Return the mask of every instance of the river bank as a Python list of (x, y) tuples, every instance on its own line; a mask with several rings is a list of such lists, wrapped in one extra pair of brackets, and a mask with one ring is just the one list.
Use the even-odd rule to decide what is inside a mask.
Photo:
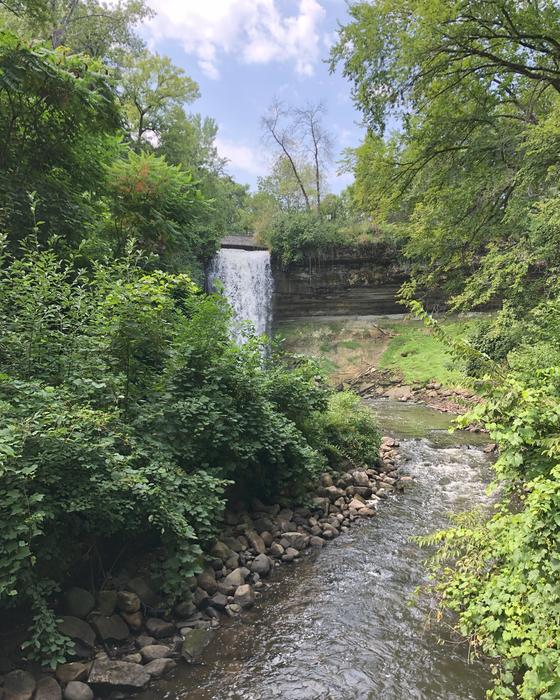
[[(396, 441), (387, 436), (381, 443), (379, 462), (374, 469), (361, 469), (335, 474), (324, 473), (316, 490), (310, 493), (308, 505), (289, 508), (257, 501), (232, 503), (224, 515), (224, 528), (205, 557), (206, 568), (188, 583), (192, 595), (169, 612), (165, 610), (162, 597), (148, 577), (124, 571), (108, 580), (106, 588), (97, 592), (75, 587), (64, 592), (58, 629), (73, 641), (75, 648), (74, 661), (58, 665), (53, 673), (4, 655), (1, 700), (55, 700), (63, 696), (67, 700), (90, 700), (94, 697), (137, 690), (172, 671), (181, 662), (190, 664), (200, 662), (223, 619), (238, 617), (251, 608), (266, 591), (263, 581), (279, 566), (296, 562), (308, 551), (318, 550), (347, 531), (357, 520), (375, 517), (378, 504), (395, 490), (403, 490), (410, 481), (409, 477), (398, 477)], [(8, 670), (15, 663), (17, 670)]]

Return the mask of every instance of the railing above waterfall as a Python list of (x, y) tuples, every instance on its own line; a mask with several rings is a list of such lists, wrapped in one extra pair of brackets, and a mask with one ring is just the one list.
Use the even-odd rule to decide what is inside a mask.
[(227, 236), (222, 239), (220, 245), (221, 248), (229, 249), (254, 250), (259, 250), (264, 251), (268, 249), (257, 242), (256, 239), (251, 236), (238, 236), (230, 235), (232, 236)]

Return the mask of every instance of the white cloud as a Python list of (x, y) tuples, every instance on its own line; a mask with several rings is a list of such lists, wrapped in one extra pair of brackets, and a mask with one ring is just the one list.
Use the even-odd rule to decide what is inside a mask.
[(286, 16), (278, 9), (284, 4), (284, 0), (148, 0), (157, 15), (146, 24), (151, 41), (176, 40), (180, 42), (187, 53), (195, 55), (202, 71), (210, 78), (218, 79), (221, 60), (225, 56), (234, 56), (246, 63), (263, 64), (275, 61), (293, 63), (297, 72), (302, 75), (313, 75), (314, 67), (320, 56), (322, 39), (319, 26), (326, 13), (318, 0), (298, 0), (297, 12)]
[(268, 164), (263, 155), (261, 150), (244, 144), (233, 142), (218, 136), (216, 139), (216, 144), (219, 154), (223, 157), (227, 158), (234, 169), (252, 177), (264, 175), (267, 172)]

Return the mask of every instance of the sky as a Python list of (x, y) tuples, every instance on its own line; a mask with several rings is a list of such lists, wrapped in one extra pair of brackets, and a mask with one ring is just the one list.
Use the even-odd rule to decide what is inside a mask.
[[(350, 95), (350, 84), (339, 74), (331, 75), (325, 61), (335, 40), (338, 24), (346, 19), (346, 0), (147, 0), (157, 15), (144, 24), (142, 31), (150, 49), (169, 57), (199, 84), (201, 97), (186, 109), (216, 119), (219, 129), (217, 143), (220, 154), (229, 159), (228, 170), (238, 182), (246, 183), (256, 190), (257, 178), (270, 172), (271, 155), (263, 142), (260, 120), (275, 97), (288, 105), (304, 107), (309, 102), (323, 101), (327, 110), (324, 121), (333, 138), (335, 162), (344, 148), (359, 145), (363, 133), (358, 112), (354, 109)], [(337, 193), (351, 182), (351, 174), (338, 175), (336, 162), (332, 164), (329, 182), (331, 191)]]

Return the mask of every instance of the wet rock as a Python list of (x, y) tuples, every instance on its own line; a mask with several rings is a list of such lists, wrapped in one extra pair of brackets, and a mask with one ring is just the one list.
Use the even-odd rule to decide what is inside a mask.
[(66, 684), (72, 681), (86, 680), (89, 671), (90, 665), (79, 662), (69, 662), (71, 663), (59, 664), (57, 667), (55, 673), (56, 678), (62, 683)]
[(356, 497), (351, 500), (349, 504), (349, 508), (354, 509), (359, 511), (361, 509), (366, 507), (365, 502)]
[(269, 558), (264, 554), (259, 554), (254, 560), (251, 565), (251, 571), (258, 574), (262, 576), (266, 576), (270, 571), (271, 565)]
[(227, 589), (232, 591), (236, 588), (244, 583), (247, 576), (250, 572), (244, 567), (238, 567), (225, 577), (222, 583)]
[(248, 608), (253, 606), (255, 601), (255, 594), (253, 589), (251, 585), (247, 584), (243, 584), (238, 587), (235, 592), (234, 597), (234, 602), (242, 608)]
[(19, 669), (9, 672), (4, 679), (4, 700), (31, 700), (36, 686), (35, 679), (31, 673)]
[(268, 531), (261, 532), (261, 536), (265, 545), (268, 549), (271, 545), (274, 540), (272, 533)]
[(65, 607), (68, 615), (80, 618), (84, 618), (95, 608), (95, 600), (93, 595), (88, 590), (77, 587), (73, 587), (66, 592), (65, 597)]
[(176, 663), (173, 659), (169, 658), (159, 658), (161, 659), (156, 659), (148, 663), (144, 666), (144, 670), (153, 678), (157, 678), (162, 676), (171, 670), (176, 667)]
[(121, 616), (128, 626), (128, 627), (134, 631), (140, 631), (143, 626), (143, 617), (142, 613), (138, 611), (134, 613), (126, 613), (122, 612)]
[(135, 577), (130, 579), (126, 587), (130, 591), (137, 594), (143, 604), (149, 607), (155, 608), (159, 606), (160, 602), (159, 597), (154, 592), (146, 580), (142, 577)]
[(333, 484), (333, 479), (331, 474), (327, 473), (323, 473), (321, 476), (321, 482), (322, 486), (327, 487), (332, 486)]
[(131, 663), (141, 664), (142, 662), (142, 655), (139, 653), (132, 653), (130, 654), (125, 655), (127, 656), (122, 657), (122, 661), (128, 662)]
[(140, 649), (148, 645), (154, 644), (156, 641), (154, 637), (146, 635), (141, 635), (136, 638), (136, 646)]
[(228, 602), (227, 596), (225, 594), (218, 592), (211, 597), (209, 601), (209, 606), (217, 610), (224, 610)]
[(97, 659), (93, 664), (89, 676), (89, 683), (93, 685), (99, 685), (113, 687), (140, 688), (146, 685), (150, 679), (150, 675), (145, 671), (143, 666), (123, 661), (119, 661), (108, 659)]
[(286, 548), (291, 548), (302, 551), (301, 550), (305, 549), (308, 540), (308, 536), (302, 533), (295, 531), (297, 532), (285, 532), (282, 537), (281, 544)]
[(66, 687), (64, 691), (64, 700), (93, 700), (94, 696), (93, 692), (88, 684), (78, 681), (71, 681)]
[(100, 614), (108, 616), (112, 615), (115, 610), (117, 602), (117, 591), (111, 590), (98, 591), (97, 598), (97, 609)]
[(130, 591), (119, 591), (117, 595), (117, 605), (119, 609), (123, 612), (128, 613), (134, 613), (140, 610), (141, 605), (141, 601), (139, 596), (135, 593)]
[(49, 676), (40, 679), (37, 684), (34, 700), (61, 700), (62, 696), (62, 692), (59, 684), (53, 677)]
[(309, 541), (309, 545), (312, 547), (323, 547), (325, 543), (324, 539), (318, 536), (311, 536)]
[(299, 551), (291, 547), (288, 547), (282, 557), (282, 560), (286, 562), (290, 562), (299, 557)]
[(165, 621), (158, 618), (148, 618), (146, 621), (146, 629), (149, 634), (157, 639), (165, 637), (172, 636), (175, 632), (175, 627), (174, 623)]
[(285, 550), (283, 546), (279, 543), (275, 542), (274, 541), (270, 547), (270, 548), (269, 552), (271, 556), (275, 558), (279, 558), (284, 554)]
[(334, 503), (338, 499), (345, 493), (342, 489), (336, 487), (336, 486), (332, 485), (325, 489), (325, 493), (329, 500)]
[(210, 553), (214, 557), (223, 561), (226, 561), (229, 557), (231, 555), (232, 551), (224, 542), (220, 541), (216, 541), (212, 548)]
[(369, 478), (366, 472), (361, 470), (356, 470), (351, 473), (353, 482), (355, 486), (361, 487), (365, 487), (369, 486)]
[(207, 605), (208, 599), (209, 597), (207, 592), (201, 588), (197, 587), (194, 592), (193, 597), (193, 602), (196, 607), (200, 609)]
[(175, 606), (174, 611), (175, 615), (180, 618), (186, 618), (190, 617), (196, 613), (196, 607), (192, 601), (185, 601), (180, 603)]
[(171, 654), (171, 650), (165, 645), (152, 644), (145, 646), (141, 649), (141, 656), (144, 663), (148, 663), (153, 660), (158, 659), (169, 657)]
[(73, 616), (63, 616), (58, 624), (58, 631), (72, 639), (75, 643), (76, 655), (86, 658), (90, 656), (92, 650), (95, 642), (95, 632), (89, 624), (80, 618)]
[(252, 549), (254, 549), (257, 554), (264, 554), (266, 551), (266, 547), (264, 542), (261, 536), (254, 530), (247, 530), (246, 535), (247, 539)]
[(223, 542), (231, 551), (236, 552), (242, 552), (245, 546), (238, 537), (224, 537)]
[(240, 614), (242, 610), (240, 606), (236, 603), (232, 603), (227, 605), (225, 610), (227, 615), (230, 617), (235, 617)]
[(366, 508), (362, 508), (359, 512), (359, 515), (363, 517), (373, 517), (376, 515), (376, 511), (373, 509), (368, 507), (364, 507)]
[(214, 571), (208, 568), (206, 569), (200, 574), (197, 577), (198, 586), (205, 591), (211, 596), (217, 591), (217, 583), (215, 577)]
[(213, 630), (197, 629), (188, 630), (188, 633), (183, 641), (181, 648), (181, 655), (186, 661), (191, 662), (199, 658), (214, 636)]
[(129, 635), (129, 630), (127, 625), (119, 615), (106, 616), (96, 615), (91, 618), (91, 624), (100, 639), (104, 641), (123, 641), (127, 639)]
[(238, 567), (240, 563), (240, 559), (238, 553), (232, 553), (230, 557), (225, 561), (224, 565), (229, 574), (232, 570)]

